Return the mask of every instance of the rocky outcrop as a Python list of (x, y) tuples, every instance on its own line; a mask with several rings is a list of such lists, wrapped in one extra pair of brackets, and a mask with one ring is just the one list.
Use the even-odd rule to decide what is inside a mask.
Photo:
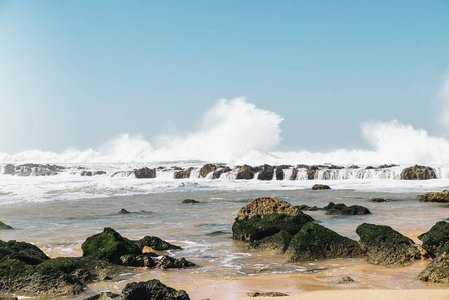
[(0, 229), (12, 229), (14, 228), (2, 222), (0, 222)]
[(120, 300), (121, 295), (120, 294), (116, 294), (111, 292), (102, 292), (98, 294), (85, 299), (83, 300)]
[(190, 168), (183, 170), (178, 171), (174, 173), (174, 178), (177, 179), (183, 179), (190, 178), (191, 174), (191, 171), (195, 168), (191, 167)]
[(253, 179), (254, 177), (255, 172), (253, 168), (251, 166), (244, 164), (246, 165), (241, 166), (238, 171), (237, 174), (236, 179), (247, 179), (245, 180)]
[(56, 165), (52, 165), (46, 164), (47, 165), (39, 164), (34, 164), (28, 163), (30, 164), (26, 164), (15, 166), (11, 164), (6, 165), (4, 170), (4, 174), (22, 176), (50, 176), (59, 174), (59, 173), (66, 168), (61, 166)]
[(360, 243), (368, 252), (368, 263), (390, 267), (396, 267), (411, 265), (415, 260), (420, 258), (421, 254), (418, 248), (413, 241), (388, 226), (364, 223), (357, 227), (356, 232), (360, 237)]
[(292, 170), (292, 174), (290, 178), (290, 180), (296, 180), (297, 178), (298, 173), (298, 169), (297, 168), (293, 168)]
[(315, 178), (316, 171), (319, 170), (319, 166), (309, 166), (307, 169), (307, 174), (308, 180), (314, 180)]
[(7, 293), (13, 293), (32, 296), (37, 295), (75, 295), (81, 293), (83, 283), (95, 280), (101, 280), (106, 276), (125, 271), (121, 267), (112, 265), (105, 261), (88, 258), (64, 257), (52, 259), (48, 257), (36, 246), (23, 242), (10, 241), (6, 242), (0, 241), (0, 291)]
[(274, 250), (278, 253), (283, 254), (287, 249), (289, 245), (292, 238), (292, 235), (286, 231), (282, 230), (278, 233), (253, 242), (249, 244), (248, 248), (251, 249)]
[(343, 203), (335, 204), (331, 201), (328, 205), (323, 208), (326, 212), (327, 215), (362, 215), (371, 214), (371, 212), (366, 208), (362, 206), (356, 205), (347, 206)]
[(133, 172), (136, 178), (156, 178), (156, 169), (151, 169), (147, 167), (143, 167), (145, 168), (137, 169), (133, 170)]
[(331, 189), (328, 185), (320, 184), (315, 184), (314, 186), (313, 184), (312, 190), (326, 190)]
[(205, 178), (209, 173), (214, 172), (217, 170), (217, 166), (213, 164), (206, 164), (200, 169), (199, 173), (201, 177)]
[(425, 250), (435, 256), (445, 245), (449, 243), (449, 223), (444, 221), (440, 221), (435, 224), (428, 232), (422, 234), (417, 238), (423, 241), (422, 246)]
[(156, 279), (145, 282), (135, 282), (127, 284), (122, 291), (122, 296), (121, 300), (140, 300), (144, 299), (151, 300), (157, 300), (161, 299), (168, 300), (188, 300), (190, 299), (187, 293), (183, 290), (176, 290), (172, 288), (168, 287)]
[(257, 215), (261, 216), (267, 214), (278, 213), (282, 214), (291, 215), (291, 216), (301, 214), (301, 211), (296, 207), (285, 201), (270, 197), (259, 197), (251, 201), (246, 205), (239, 210), (236, 220), (241, 220), (245, 218), (250, 218)]
[(289, 168), (289, 166), (277, 166), (275, 170), (276, 180), (283, 180), (284, 178), (284, 168)]
[(298, 232), (303, 225), (314, 220), (310, 216), (303, 214), (299, 209), (287, 202), (275, 198), (265, 197), (262, 197), (255, 199), (240, 209), (238, 213), (232, 228), (234, 239), (246, 241), (252, 241), (261, 239), (275, 234), (279, 232), (283, 229), (293, 235)]
[(427, 166), (423, 166), (415, 165), (416, 166), (406, 168), (402, 171), (401, 175), (401, 179), (410, 180), (420, 180), (433, 179), (437, 177), (433, 168)]
[(261, 180), (272, 180), (273, 178), (274, 171), (274, 167), (266, 164), (259, 168), (261, 169), (258, 174), (258, 179)]
[(449, 284), (449, 246), (448, 244), (441, 248), (438, 254), (428, 265), (418, 276), (419, 279), (423, 281)]
[(354, 257), (365, 254), (357, 242), (342, 236), (335, 232), (323, 226), (310, 221), (309, 223), (305, 224), (298, 233), (294, 235), (286, 252), (289, 261), (293, 262), (300, 261), (308, 261), (323, 258)]
[(213, 173), (212, 179), (219, 179), (220, 177), (223, 173), (227, 173), (231, 171), (231, 168), (230, 168), (226, 166), (219, 169)]
[(133, 242), (123, 237), (117, 232), (111, 228), (105, 228), (103, 232), (92, 236), (86, 239), (86, 240), (81, 247), (83, 251), (83, 257), (91, 257), (99, 259), (103, 259), (116, 264), (120, 264), (122, 256), (130, 254), (138, 255), (142, 253), (141, 249)]
[(449, 190), (444, 190), (441, 192), (430, 192), (419, 196), (419, 200), (423, 202), (431, 202), (448, 203), (449, 201)]
[(178, 246), (169, 243), (155, 236), (145, 236), (145, 237), (137, 241), (133, 241), (134, 244), (142, 251), (144, 247), (149, 247), (156, 251), (175, 250), (182, 250), (182, 248)]

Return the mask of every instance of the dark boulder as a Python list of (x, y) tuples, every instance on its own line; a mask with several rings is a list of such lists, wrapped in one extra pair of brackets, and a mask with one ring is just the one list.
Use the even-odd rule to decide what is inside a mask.
[(323, 226), (313, 222), (309, 222), (303, 226), (299, 232), (295, 235), (294, 235), (286, 252), (289, 261), (293, 262), (298, 261), (307, 261), (324, 258), (352, 257), (362, 255), (365, 253), (357, 242), (342, 236), (335, 232)]
[(193, 199), (186, 199), (181, 202), (184, 204), (194, 204), (199, 203), (201, 202)]
[(323, 208), (326, 212), (327, 215), (362, 215), (371, 214), (371, 212), (366, 208), (362, 206), (356, 205), (347, 206), (343, 203), (335, 204), (331, 201), (328, 205)]
[(298, 169), (297, 168), (293, 168), (292, 170), (292, 174), (290, 178), (290, 180), (296, 180), (297, 178), (298, 173)]
[(283, 168), (284, 170), (285, 166), (277, 166), (275, 170), (276, 180), (283, 180), (284, 178), (284, 173)]
[(428, 265), (418, 276), (419, 279), (423, 281), (449, 284), (449, 244), (447, 244), (442, 248), (441, 248), (437, 255)]
[(417, 238), (423, 241), (422, 246), (425, 250), (434, 255), (439, 252), (442, 247), (449, 243), (449, 223), (444, 221), (440, 221), (435, 224), (428, 232), (422, 234)]
[(415, 165), (416, 166), (406, 168), (402, 171), (401, 175), (401, 179), (410, 180), (420, 180), (433, 179), (437, 177), (433, 168), (427, 166), (423, 166)]
[(273, 178), (274, 171), (274, 167), (267, 164), (261, 166), (258, 175), (258, 179), (261, 180), (272, 180)]
[(191, 167), (190, 168), (183, 170), (178, 171), (174, 173), (174, 178), (177, 179), (183, 179), (190, 178), (192, 170), (195, 168)]
[(156, 279), (145, 282), (135, 282), (127, 284), (122, 291), (122, 296), (121, 300), (181, 300), (189, 300), (190, 298), (184, 290), (176, 290), (172, 288), (168, 287)]
[(233, 239), (252, 242), (252, 241), (261, 239), (275, 234), (283, 230), (287, 231), (292, 235), (296, 234), (306, 223), (313, 221), (313, 218), (305, 214), (291, 215), (280, 213), (271, 213), (273, 214), (258, 215), (248, 218), (249, 217), (235, 221), (232, 227), (233, 235)]
[(128, 214), (131, 213), (127, 210), (123, 208), (119, 211), (118, 215), (119, 214)]
[(156, 169), (151, 169), (147, 167), (145, 167), (143, 168), (134, 170), (133, 172), (136, 178), (156, 178)]
[(319, 168), (318, 166), (309, 166), (307, 170), (307, 174), (308, 180), (313, 180), (315, 179), (316, 171), (320, 169)]
[(178, 246), (169, 243), (155, 236), (145, 236), (145, 237), (137, 241), (133, 241), (133, 242), (141, 251), (146, 246), (158, 251), (171, 250), (182, 250), (182, 248)]
[(292, 238), (292, 235), (285, 230), (281, 230), (280, 232), (274, 235), (266, 237), (262, 239), (253, 242), (249, 244), (248, 248), (251, 249), (274, 250), (278, 253), (283, 254), (287, 249), (289, 245)]
[(214, 172), (215, 172), (217, 168), (216, 165), (212, 164), (206, 164), (200, 169), (199, 173), (201, 177), (205, 178), (209, 173)]
[(105, 228), (103, 232), (92, 236), (86, 239), (86, 241), (82, 244), (83, 256), (86, 257), (86, 256), (95, 258), (100, 259), (104, 259), (113, 263), (117, 264), (121, 263), (120, 257), (129, 254), (133, 254), (137, 255), (142, 253), (140, 248), (133, 242), (123, 237), (117, 232), (111, 228)]
[(188, 261), (184, 258), (176, 259), (169, 256), (163, 256), (162, 258), (156, 261), (156, 268), (162, 269), (179, 268), (183, 268), (192, 267), (196, 265), (192, 262)]
[(220, 169), (219, 169), (213, 173), (212, 179), (219, 179), (220, 177), (223, 173), (227, 173), (231, 171), (231, 168), (230, 168), (226, 166), (224, 167)]
[(441, 192), (430, 192), (419, 196), (419, 200), (423, 202), (431, 202), (448, 203), (449, 201), (449, 190), (444, 190)]
[(12, 229), (14, 228), (2, 222), (0, 222), (0, 229)]
[(152, 258), (148, 255), (142, 255), (144, 254), (139, 255), (129, 254), (127, 255), (121, 256), (120, 259), (122, 263), (124, 266), (139, 267), (144, 267), (151, 268), (156, 266), (156, 264)]
[(326, 190), (331, 189), (328, 185), (320, 184), (315, 184), (314, 186), (313, 184), (312, 190)]
[(367, 261), (372, 264), (381, 265), (388, 267), (393, 267), (406, 266), (412, 264), (415, 259), (419, 259), (421, 256), (419, 249), (411, 239), (402, 235), (388, 226), (364, 223), (357, 227), (356, 232), (360, 237), (360, 243), (363, 248), (367, 249), (369, 255)]
[(254, 170), (251, 166), (245, 164), (241, 167), (239, 169), (237, 173), (236, 179), (247, 179), (245, 180), (253, 179), (255, 171)]

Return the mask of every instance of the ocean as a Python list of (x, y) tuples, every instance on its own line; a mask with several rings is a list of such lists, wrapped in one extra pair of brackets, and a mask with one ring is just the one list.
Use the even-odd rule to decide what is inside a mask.
[[(87, 286), (86, 295), (73, 297), (58, 297), (54, 299), (83, 299), (89, 295), (104, 290), (120, 292), (126, 283), (156, 278), (177, 289), (185, 289), (193, 299), (235, 299), (247, 292), (262, 291), (280, 291), (294, 294), (309, 290), (337, 288), (332, 281), (348, 275), (356, 281), (345, 288), (409, 289), (424, 288), (447, 288), (443, 285), (427, 283), (417, 280), (417, 275), (429, 261), (418, 261), (408, 267), (393, 269), (368, 264), (364, 258), (338, 259), (294, 263), (286, 262), (286, 257), (273, 251), (249, 250), (246, 243), (233, 240), (231, 227), (239, 209), (253, 199), (262, 196), (276, 197), (295, 205), (325, 206), (330, 202), (366, 206), (373, 214), (361, 216), (330, 216), (321, 211), (305, 211), (322, 225), (357, 241), (356, 227), (363, 223), (388, 225), (420, 244), (418, 236), (427, 231), (438, 221), (445, 220), (449, 217), (449, 205), (419, 202), (418, 196), (424, 192), (444, 190), (449, 187), (449, 166), (433, 166), (437, 178), (428, 180), (401, 180), (401, 173), (406, 165), (371, 170), (362, 165), (357, 169), (333, 169), (323, 168), (315, 173), (313, 180), (309, 180), (301, 167), (295, 180), (291, 180), (293, 167), (283, 169), (284, 180), (258, 180), (257, 175), (251, 180), (236, 179), (236, 170), (223, 174), (217, 179), (212, 179), (212, 174), (202, 178), (198, 172), (204, 163), (192, 161), (175, 161), (155, 164), (133, 163), (59, 164), (65, 168), (50, 176), (39, 176), (33, 168), (29, 176), (9, 175), (4, 174), (6, 164), (0, 165), (0, 220), (15, 229), (0, 231), (0, 239), (24, 241), (37, 245), (50, 257), (82, 255), (81, 245), (87, 237), (100, 232), (106, 227), (112, 227), (125, 237), (136, 240), (148, 235), (156, 236), (182, 247), (183, 251), (169, 251), (170, 256), (183, 257), (199, 266), (191, 268), (165, 271), (139, 268), (132, 273), (118, 275), (111, 281), (93, 283)], [(155, 178), (136, 178), (133, 171), (144, 166), (157, 168)], [(188, 178), (173, 179), (176, 171), (193, 167)], [(332, 190), (315, 191), (310, 188), (316, 183), (327, 184)], [(182, 204), (183, 199), (196, 199), (200, 204)], [(82, 172), (101, 172), (99, 176), (81, 176)], [(379, 203), (368, 201), (373, 198), (385, 198), (387, 202)], [(119, 214), (122, 207), (131, 213)]]

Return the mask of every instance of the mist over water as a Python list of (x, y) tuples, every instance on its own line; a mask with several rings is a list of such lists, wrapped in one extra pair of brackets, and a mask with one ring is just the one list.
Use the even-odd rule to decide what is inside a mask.
[[(241, 98), (229, 100), (222, 99), (207, 111), (201, 119), (199, 129), (180, 135), (159, 135), (156, 140), (159, 147), (155, 147), (141, 135), (120, 134), (96, 149), (78, 150), (70, 148), (62, 153), (46, 152), (35, 150), (26, 151), (15, 154), (0, 153), (0, 163), (106, 163), (178, 161), (189, 160), (226, 163), (230, 165), (247, 163), (252, 164), (295, 164), (299, 163), (312, 164), (332, 163), (337, 164), (359, 164), (363, 165), (388, 163), (405, 164), (449, 164), (449, 143), (445, 138), (430, 136), (426, 130), (418, 129), (395, 120), (387, 122), (364, 122), (360, 126), (362, 136), (370, 147), (369, 149), (339, 149), (329, 152), (312, 152), (305, 150), (286, 152), (275, 151), (281, 142), (281, 125), (283, 118), (274, 112), (261, 109)], [(446, 81), (440, 93), (448, 103), (442, 107), (449, 107), (449, 80)], [(442, 120), (449, 120), (449, 109), (442, 109)]]

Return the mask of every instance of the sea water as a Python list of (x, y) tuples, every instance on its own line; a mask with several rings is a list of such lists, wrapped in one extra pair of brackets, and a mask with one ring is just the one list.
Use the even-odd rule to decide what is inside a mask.
[[(351, 276), (356, 282), (343, 288), (377, 288), (382, 289), (425, 288), (445, 288), (445, 285), (425, 283), (418, 280), (417, 276), (430, 261), (418, 261), (409, 267), (393, 269), (368, 264), (363, 257), (292, 263), (286, 262), (286, 257), (271, 251), (249, 250), (246, 243), (233, 240), (231, 227), (239, 209), (253, 199), (262, 196), (276, 197), (295, 205), (307, 204), (322, 207), (331, 202), (366, 206), (373, 214), (362, 216), (327, 216), (323, 211), (307, 212), (321, 224), (347, 237), (358, 240), (355, 229), (364, 222), (390, 226), (419, 243), (418, 236), (427, 231), (438, 221), (449, 218), (449, 205), (419, 202), (418, 195), (428, 191), (441, 191), (449, 186), (445, 166), (436, 167), (438, 179), (415, 181), (399, 180), (397, 175), (403, 167), (390, 168), (391, 170), (370, 171), (355, 177), (356, 171), (334, 170), (329, 176), (319, 175), (317, 180), (237, 180), (229, 175), (219, 179), (200, 178), (194, 171), (188, 179), (173, 179), (172, 170), (160, 171), (155, 179), (136, 179), (130, 171), (144, 164), (123, 164), (87, 164), (82, 166), (66, 165), (67, 169), (56, 176), (23, 176), (0, 175), (0, 220), (16, 229), (0, 231), (0, 239), (24, 241), (37, 245), (50, 257), (82, 255), (81, 245), (87, 237), (100, 232), (106, 227), (112, 227), (125, 237), (136, 240), (148, 235), (156, 236), (182, 247), (183, 251), (168, 251), (169, 256), (184, 257), (198, 267), (174, 270), (162, 270), (138, 268), (133, 273), (116, 275), (112, 281), (90, 283), (86, 290), (87, 295), (106, 290), (119, 293), (128, 282), (157, 278), (169, 286), (187, 291), (193, 299), (235, 299), (252, 291), (279, 291), (293, 294), (308, 290), (338, 288), (333, 282), (343, 276)], [(89, 177), (80, 175), (80, 170), (105, 170), (107, 174)], [(316, 183), (331, 185), (332, 190), (314, 191), (310, 188)], [(176, 165), (201, 167), (193, 162), (169, 162), (166, 166)], [(377, 203), (368, 201), (375, 197), (386, 198), (387, 202)], [(198, 200), (199, 204), (182, 204), (186, 198)], [(119, 214), (124, 207), (130, 214)], [(83, 300), (84, 295), (70, 298)], [(283, 170), (287, 176), (291, 171)]]

